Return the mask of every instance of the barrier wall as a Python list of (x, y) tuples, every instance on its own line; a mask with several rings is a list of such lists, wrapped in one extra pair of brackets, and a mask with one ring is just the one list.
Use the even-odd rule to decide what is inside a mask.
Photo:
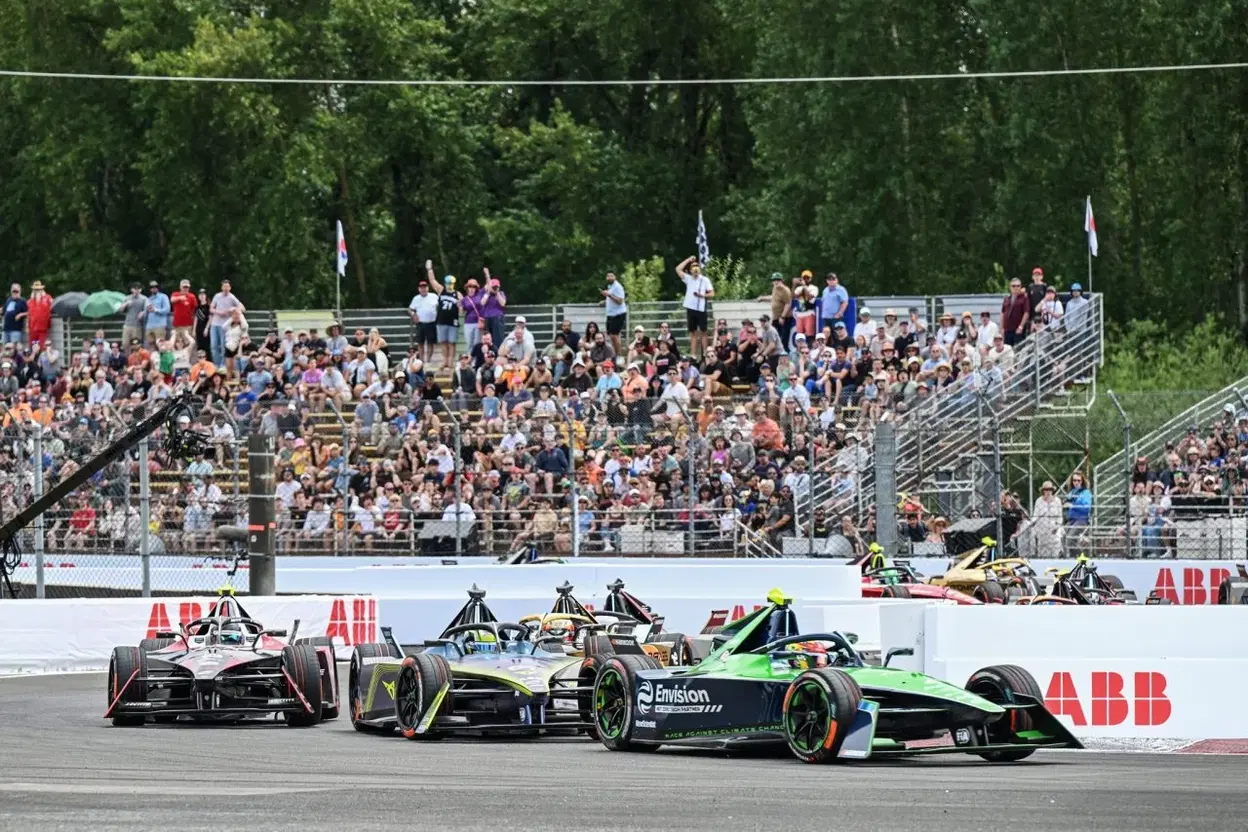
[(1050, 710), (1064, 720), (1079, 737), (1183, 738), (1248, 738), (1248, 713), (1237, 704), (1237, 692), (1248, 686), (1248, 608), (1239, 606), (1189, 607), (965, 607), (921, 603), (921, 633), (913, 632), (915, 613), (884, 608), (881, 620), (894, 615), (911, 617), (909, 639), (904, 624), (882, 636), (890, 647), (919, 645), (923, 672), (963, 685), (974, 671), (991, 664), (1016, 664), (1028, 669), (1037, 680)]
[[(1154, 591), (1176, 604), (1189, 605), (1206, 605), (1216, 603), (1218, 586), (1225, 577), (1238, 575), (1238, 563), (1231, 561), (1182, 560), (1100, 560), (1096, 561), (1100, 574), (1112, 574), (1121, 579), (1125, 587), (1136, 592), (1139, 600), (1143, 601)], [(909, 560), (914, 568), (928, 576), (942, 575), (954, 561), (949, 558), (914, 558)], [(1068, 569), (1075, 565), (1073, 560), (1032, 560), (1032, 566), (1042, 575), (1046, 569), (1053, 567)]]
[[(168, 630), (206, 614), (213, 600), (201, 597), (173, 598), (152, 599), (83, 599), (27, 600), (0, 603), (0, 675), (53, 672), (106, 670), (114, 646), (137, 645), (142, 638), (154, 637), (157, 631)], [(304, 596), (296, 597), (247, 597), (244, 602), (247, 613), (271, 629), (290, 629), (297, 618), (301, 622), (296, 636), (330, 636), (334, 641), (339, 659), (348, 659), (354, 644), (378, 640), (379, 601), (373, 596)]]

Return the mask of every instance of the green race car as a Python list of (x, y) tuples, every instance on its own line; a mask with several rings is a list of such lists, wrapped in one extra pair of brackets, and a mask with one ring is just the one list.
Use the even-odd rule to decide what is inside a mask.
[(800, 634), (787, 598), (773, 590), (768, 605), (721, 628), (709, 656), (691, 668), (661, 667), (649, 656), (611, 655), (598, 666), (592, 694), (593, 731), (610, 750), (652, 750), (664, 744), (712, 745), (753, 744), (784, 745), (802, 761), (814, 763), (892, 755), (971, 753), (993, 762), (1018, 761), (1043, 748), (1083, 748), (1079, 741), (1044, 707), (1042, 693), (1030, 672), (1009, 664), (977, 670), (964, 689), (917, 672), (886, 667), (894, 655), (912, 655), (911, 649), (889, 651), (883, 666), (867, 666), (852, 645), (857, 637), (840, 633)]

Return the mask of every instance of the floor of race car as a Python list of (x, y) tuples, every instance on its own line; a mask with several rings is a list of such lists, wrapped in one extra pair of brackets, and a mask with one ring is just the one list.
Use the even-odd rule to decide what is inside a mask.
[(1042, 828), (1046, 830), (1243, 829), (1248, 810), (1248, 757), (1184, 754), (1041, 752), (1025, 763), (1001, 767), (961, 756), (816, 767), (777, 757), (729, 757), (717, 752), (666, 750), (653, 754), (612, 753), (587, 740), (414, 742), (355, 733), (346, 718), (311, 729), (288, 729), (279, 724), (236, 727), (150, 726), (139, 729), (114, 728), (100, 718), (105, 706), (104, 676), (93, 674), (0, 679), (0, 739), (0, 830), (176, 828), (180, 830), (366, 830), (399, 823), (414, 829), (497, 830), (573, 829), (582, 832), (633, 830), (820, 830), (846, 830), (923, 829), (927, 832)]

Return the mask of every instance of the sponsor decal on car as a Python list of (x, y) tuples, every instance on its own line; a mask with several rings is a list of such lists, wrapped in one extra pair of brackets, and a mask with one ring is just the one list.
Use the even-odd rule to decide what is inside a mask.
[(665, 734), (666, 739), (685, 739), (724, 736), (734, 736), (746, 734), (779, 732), (784, 730), (782, 724), (764, 724), (752, 726), (739, 726), (720, 728), (670, 732)]
[(657, 723), (652, 720), (645, 720), (639, 719), (635, 721), (635, 727), (642, 728), (653, 729), (657, 728)]
[(663, 684), (663, 682), (653, 683), (649, 680), (642, 680), (638, 687), (636, 702), (638, 711), (644, 715), (652, 711), (657, 714), (694, 713), (716, 713), (723, 710), (722, 704), (712, 704), (710, 693), (703, 689), (692, 688), (682, 685)]

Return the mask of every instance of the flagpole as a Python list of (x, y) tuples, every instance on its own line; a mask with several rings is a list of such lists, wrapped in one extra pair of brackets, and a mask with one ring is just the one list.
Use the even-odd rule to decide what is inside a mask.
[(1091, 248), (1085, 244), (1088, 250), (1087, 254), (1088, 268), (1088, 292), (1090, 296), (1093, 290), (1092, 279), (1092, 257)]

